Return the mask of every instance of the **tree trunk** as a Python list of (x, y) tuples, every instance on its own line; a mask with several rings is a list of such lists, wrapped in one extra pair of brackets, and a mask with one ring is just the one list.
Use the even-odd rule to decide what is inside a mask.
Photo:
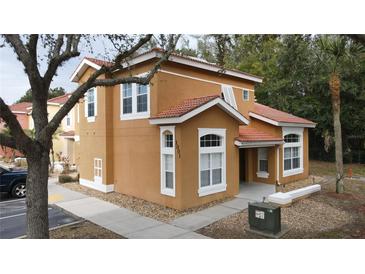
[(48, 183), (49, 161), (49, 151), (44, 150), (39, 154), (34, 153), (27, 158), (28, 166), (28, 173), (26, 186), (27, 190), (26, 200), (27, 208), (27, 238), (36, 239), (49, 238), (48, 206)]
[(335, 144), (336, 166), (336, 193), (343, 193), (344, 189), (343, 172), (343, 164), (342, 141), (342, 136), (340, 116), (340, 78), (338, 72), (333, 72), (330, 77), (329, 85), (331, 93), (332, 102), (333, 120), (334, 131), (335, 139)]

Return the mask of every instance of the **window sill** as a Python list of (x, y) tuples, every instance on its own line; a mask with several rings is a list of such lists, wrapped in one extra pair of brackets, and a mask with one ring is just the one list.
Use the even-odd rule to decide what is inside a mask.
[(165, 188), (166, 189), (161, 189), (161, 194), (164, 195), (168, 196), (175, 197), (175, 191), (173, 189), (169, 189)]
[(226, 184), (219, 184), (221, 185), (216, 185), (207, 187), (199, 188), (198, 192), (199, 196), (200, 197), (209, 195), (217, 193), (226, 191)]
[(258, 171), (256, 174), (258, 178), (266, 178), (266, 180), (269, 176), (269, 173), (264, 171)]
[(90, 123), (91, 122), (95, 122), (95, 116), (91, 116), (93, 117), (87, 117), (87, 121)]
[(303, 173), (303, 168), (299, 168), (295, 169), (289, 170), (283, 172), (283, 177), (286, 177), (295, 175)]
[(121, 120), (129, 120), (146, 119), (150, 117), (150, 116), (149, 112), (142, 112), (144, 113), (132, 114), (122, 114), (120, 117)]

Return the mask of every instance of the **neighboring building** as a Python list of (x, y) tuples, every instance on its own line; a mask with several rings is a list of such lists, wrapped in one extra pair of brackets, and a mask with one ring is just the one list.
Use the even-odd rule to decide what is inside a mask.
[[(19, 123), (23, 129), (28, 129), (29, 127), (29, 117), (27, 108), (32, 104), (27, 102), (23, 102), (21, 103), (14, 104), (9, 107), (10, 109), (16, 117)], [(10, 149), (11, 148), (4, 148), (0, 146), (0, 156), (3, 156), (9, 158), (9, 157), (18, 156), (22, 156), (22, 155), (19, 151)], [(5, 128), (5, 124), (2, 120), (0, 123), (0, 132)]]
[[(185, 209), (237, 194), (241, 182), (286, 183), (308, 177), (308, 129), (316, 125), (312, 122), (271, 108), (255, 102), (255, 85), (262, 82), (262, 78), (236, 70), (224, 70), (213, 64), (194, 58), (173, 54), (160, 68), (151, 81), (149, 85), (125, 84), (112, 87), (98, 87), (89, 90), (80, 104), (80, 109), (75, 128), (75, 136), (80, 141), (76, 153), (79, 165), (80, 184), (105, 192), (115, 191), (140, 198), (173, 208)], [(124, 70), (116, 71), (114, 75), (142, 75), (151, 69), (162, 53), (159, 49), (154, 49), (130, 60)], [(86, 57), (80, 64), (72, 76), (72, 81), (82, 84), (94, 70), (110, 63)]]
[[(75, 126), (76, 110), (79, 106), (75, 106), (66, 116), (62, 121), (53, 139), (53, 148), (55, 155), (55, 159), (57, 162), (57, 155), (63, 156), (69, 158), (71, 164), (75, 164), (76, 160), (75, 157)], [(48, 118), (49, 122), (68, 99), (72, 95), (68, 93), (54, 98), (49, 99), (47, 103)], [(29, 115), (29, 129), (34, 129), (34, 122), (31, 115), (32, 106), (28, 107)]]

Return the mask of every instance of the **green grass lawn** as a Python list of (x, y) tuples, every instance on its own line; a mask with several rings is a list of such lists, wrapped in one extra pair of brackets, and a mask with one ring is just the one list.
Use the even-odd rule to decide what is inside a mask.
[[(309, 163), (310, 167), (310, 173), (311, 175), (322, 176), (335, 176), (336, 172), (335, 162), (328, 162), (311, 160)], [(345, 176), (348, 176), (348, 170), (350, 166), (352, 167), (353, 175), (354, 176), (360, 176), (365, 177), (365, 164), (345, 164), (344, 167), (344, 172)]]

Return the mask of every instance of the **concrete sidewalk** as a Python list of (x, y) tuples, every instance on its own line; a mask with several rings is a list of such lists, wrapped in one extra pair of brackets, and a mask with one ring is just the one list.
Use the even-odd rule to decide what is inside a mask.
[(49, 203), (54, 204), (70, 212), (87, 220), (112, 231), (126, 238), (139, 239), (167, 239), (171, 238), (180, 239), (208, 239), (205, 236), (194, 232), (190, 229), (185, 229), (172, 224), (168, 224), (146, 217), (142, 216), (127, 209), (119, 207), (113, 204), (91, 197), (82, 194), (65, 188), (54, 183), (56, 182), (50, 179), (49, 186)]

